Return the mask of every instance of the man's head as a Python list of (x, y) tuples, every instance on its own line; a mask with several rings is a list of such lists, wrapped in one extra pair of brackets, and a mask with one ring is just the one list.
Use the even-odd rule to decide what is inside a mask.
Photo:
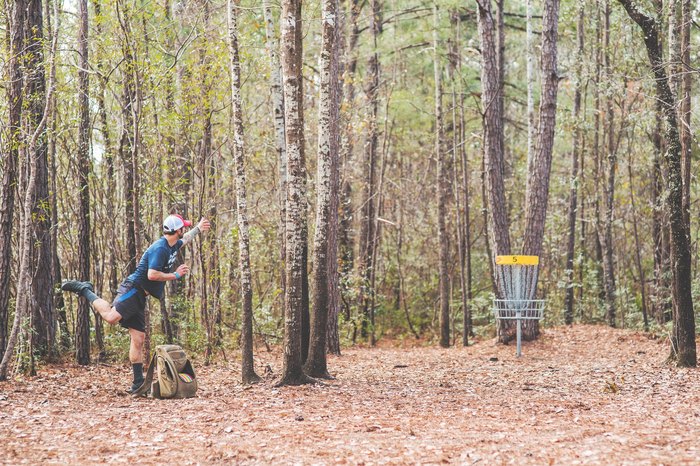
[(163, 223), (163, 231), (164, 235), (169, 236), (177, 234), (180, 239), (183, 235), (183, 228), (191, 226), (192, 222), (188, 220), (183, 219), (183, 217), (177, 214), (174, 214), (167, 216)]

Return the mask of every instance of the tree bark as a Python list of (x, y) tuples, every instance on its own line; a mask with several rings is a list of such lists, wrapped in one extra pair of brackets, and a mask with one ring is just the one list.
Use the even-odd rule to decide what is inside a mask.
[[(280, 263), (284, 265), (285, 257), (285, 228), (286, 206), (286, 186), (287, 182), (286, 163), (286, 153), (284, 107), (284, 98), (282, 88), (282, 76), (279, 58), (279, 40), (276, 36), (271, 8), (268, 0), (263, 0), (263, 9), (266, 26), (266, 48), (270, 61), (270, 81), (275, 132), (275, 138), (278, 166), (278, 196), (280, 219), (278, 230), (280, 254)], [(281, 307), (284, 308), (285, 280), (285, 275), (283, 271), (280, 275), (280, 297)]]
[(691, 61), (690, 53), (691, 27), (692, 17), (690, 0), (681, 0), (681, 35), (680, 40), (681, 84), (677, 97), (680, 102), (679, 109), (679, 119), (681, 146), (681, 161), (683, 185), (683, 210), (686, 224), (690, 226), (690, 213), (691, 203), (690, 199), (691, 179), (692, 143), (691, 120), (691, 95), (693, 75), (690, 66)]
[(639, 277), (641, 300), (641, 308), (645, 331), (649, 330), (648, 314), (646, 288), (646, 279), (644, 267), (642, 261), (641, 249), (642, 245), (639, 237), (637, 211), (635, 202), (634, 187), (635, 186), (633, 177), (631, 149), (628, 152), (628, 172), (630, 191), (630, 200), (632, 215), (633, 230), (635, 245), (635, 261)]
[[(487, 249), (490, 254), (490, 267), (494, 288), (497, 283), (494, 271), (495, 256), (511, 254), (508, 213), (503, 178), (504, 169), (503, 130), (503, 115), (500, 103), (501, 93), (499, 63), (494, 36), (495, 27), (491, 11), (491, 0), (477, 0), (478, 12), (478, 29), (481, 45), (482, 65), (481, 72), (482, 94), (482, 114), (485, 182), (484, 187), (487, 199), (488, 230)], [(506, 342), (512, 338), (510, 329), (514, 327), (504, 320), (499, 320), (497, 330), (499, 341)], [(500, 290), (496, 290), (498, 298), (503, 298)]]
[(488, 232), (494, 255), (502, 255), (510, 253), (509, 221), (507, 212), (503, 179), (503, 149), (502, 145), (503, 119), (498, 103), (500, 96), (497, 59), (494, 35), (495, 30), (490, 1), (486, 0), (476, 0), (478, 8), (478, 26), (481, 45), (482, 63), (481, 75), (482, 91), (482, 107), (484, 138), (485, 177), (488, 206)]
[(527, 104), (528, 139), (527, 140), (527, 162), (529, 167), (535, 150), (534, 144), (536, 127), (534, 105), (534, 85), (535, 81), (534, 72), (534, 59), (535, 61), (533, 46), (532, 9), (532, 4), (533, 0), (526, 0), (526, 60)]
[(439, 268), (440, 328), (440, 346), (447, 349), (450, 345), (450, 283), (448, 269), (448, 240), (446, 226), (448, 186), (448, 177), (443, 142), (443, 137), (442, 78), (441, 61), (438, 53), (439, 41), (438, 29), (439, 25), (439, 7), (434, 3), (433, 8), (434, 21), (433, 28), (433, 54), (435, 89), (435, 130), (434, 153), (437, 163), (436, 190), (438, 217), (438, 230), (437, 235), (439, 247)]
[[(104, 145), (104, 158), (106, 181), (104, 185), (105, 195), (105, 217), (106, 228), (112, 231), (116, 231), (113, 184), (115, 179), (114, 166), (114, 149), (112, 140), (105, 99), (105, 94), (108, 88), (109, 78), (104, 72), (105, 65), (102, 59), (97, 59), (97, 66), (100, 85), (99, 90), (95, 95), (98, 105), (99, 123)], [(107, 281), (111, 295), (115, 296), (117, 292), (117, 272), (116, 255), (112, 247), (107, 252)], [(95, 14), (95, 41), (104, 34), (102, 25), (105, 20), (102, 15), (102, 9), (100, 0), (92, 0)]]
[[(182, 146), (178, 147), (175, 138), (172, 133), (165, 138), (166, 152), (169, 167), (167, 175), (171, 190), (172, 199), (166, 213), (179, 213), (187, 218), (192, 175), (192, 165), (188, 150)], [(186, 308), (185, 281), (175, 280), (168, 282), (169, 312), (173, 341), (180, 341), (180, 325), (184, 318), (183, 312)], [(166, 24), (165, 46), (171, 55), (177, 56), (176, 35), (177, 20), (173, 16), (171, 0), (166, 0), (163, 7)], [(166, 115), (176, 115), (175, 102), (175, 81), (172, 73), (167, 74), (165, 84), (166, 99), (165, 103)], [(174, 269), (185, 262), (186, 253), (185, 248), (181, 248), (173, 265)], [(188, 118), (183, 118), (180, 131), (185, 134), (190, 123)], [(173, 74), (177, 74), (183, 70), (181, 65)], [(181, 62), (172, 63), (173, 67)]]
[(695, 323), (692, 296), (690, 234), (689, 225), (685, 222), (683, 209), (682, 154), (674, 101), (666, 72), (663, 66), (663, 59), (658, 39), (658, 26), (656, 21), (640, 12), (631, 0), (619, 0), (629, 15), (642, 29), (651, 69), (654, 76), (657, 98), (661, 102), (665, 124), (665, 136), (668, 146), (665, 157), (668, 171), (669, 183), (667, 202), (667, 208), (669, 212), (671, 229), (671, 260), (673, 275), (673, 311), (674, 323), (672, 357), (680, 367), (695, 367), (697, 363), (695, 336)]
[[(363, 4), (358, 0), (348, 0), (349, 28), (347, 35), (347, 43), (344, 47), (343, 75), (342, 79), (344, 84), (343, 94), (349, 111), (342, 112), (342, 131), (340, 153), (341, 173), (339, 234), (338, 232), (340, 275), (345, 278), (341, 282), (341, 295), (343, 303), (343, 311), (346, 322), (351, 320), (350, 292), (348, 283), (355, 265), (354, 248), (355, 234), (353, 228), (352, 180), (352, 162), (354, 147), (353, 110), (355, 106), (355, 83), (358, 58), (357, 44), (359, 37), (358, 17)], [(337, 321), (329, 319), (329, 324), (336, 327), (329, 329), (328, 352), (335, 354), (340, 354), (340, 343), (337, 325)]]
[(313, 382), (302, 370), (302, 333), (303, 279), (306, 269), (304, 249), (305, 207), (306, 199), (304, 145), (302, 75), (302, 33), (301, 0), (284, 0), (282, 4), (281, 27), (281, 59), (283, 71), (285, 120), (285, 136), (287, 151), (287, 169), (288, 179), (286, 205), (287, 209), (286, 224), (286, 278), (284, 350), (282, 374), (276, 386), (295, 385)]
[[(614, 219), (615, 180), (617, 168), (617, 149), (614, 144), (615, 136), (612, 99), (609, 95), (606, 99), (605, 126), (605, 133), (607, 141), (607, 179), (604, 188), (604, 199), (605, 213), (603, 223), (603, 231), (599, 234), (603, 253), (603, 275), (605, 291), (606, 313), (608, 324), (612, 327), (616, 327), (617, 308), (616, 304), (617, 294), (614, 265), (613, 234), (612, 228)], [(603, 65), (607, 83), (611, 84), (613, 77), (611, 71), (609, 46), (610, 48), (610, 18), (611, 12), (608, 0), (606, 0), (604, 8), (603, 49)]]
[(569, 325), (573, 324), (574, 286), (573, 282), (574, 272), (574, 266), (578, 196), (579, 176), (579, 157), (581, 142), (581, 124), (580, 113), (581, 107), (583, 74), (581, 68), (584, 58), (584, 5), (580, 4), (577, 26), (577, 60), (573, 116), (575, 128), (573, 137), (571, 183), (569, 202), (569, 228), (567, 246), (566, 271), (565, 312), (565, 323)]
[(466, 148), (464, 108), (464, 92), (461, 83), (457, 87), (458, 73), (462, 65), (460, 51), (461, 46), (460, 39), (462, 33), (461, 18), (457, 10), (452, 11), (452, 21), (454, 25), (454, 36), (449, 53), (452, 88), (452, 119), (453, 123), (452, 156), (454, 188), (454, 195), (457, 217), (457, 238), (460, 272), (460, 281), (462, 308), (462, 346), (467, 347), (469, 343), (469, 337), (473, 335), (471, 313), (472, 289), (471, 240), (470, 189), (469, 179), (470, 175)]
[(200, 0), (197, 7), (202, 14), (202, 30), (203, 40), (200, 44), (199, 50), (200, 84), (199, 115), (201, 119), (201, 139), (199, 143), (199, 166), (198, 171), (202, 178), (199, 200), (199, 212), (205, 212), (211, 223), (212, 233), (211, 238), (206, 245), (202, 244), (199, 249), (199, 257), (202, 271), (201, 290), (201, 320), (204, 325), (207, 341), (205, 352), (205, 366), (210, 363), (215, 347), (218, 346), (217, 337), (216, 322), (220, 321), (219, 296), (220, 285), (219, 276), (218, 245), (216, 239), (217, 210), (216, 203), (217, 192), (216, 183), (216, 163), (212, 149), (212, 140), (213, 136), (212, 121), (213, 98), (212, 93), (212, 57), (210, 56), (208, 35), (210, 27), (210, 5), (209, 0)]
[(601, 218), (601, 181), (603, 177), (601, 151), (601, 131), (603, 116), (601, 94), (602, 56), (603, 52), (600, 4), (596, 3), (596, 27), (594, 89), (594, 120), (593, 151), (594, 209), (594, 226), (593, 230), (595, 253), (595, 266), (598, 295), (598, 304), (604, 307), (605, 289), (603, 267), (603, 254), (601, 244), (602, 240), (600, 232)]
[[(51, 221), (48, 167), (48, 136), (46, 120), (34, 146), (37, 167), (32, 226), (32, 240), (30, 256), (35, 271), (32, 280), (33, 293), (35, 304), (31, 310), (32, 328), (31, 345), (39, 356), (45, 356), (54, 350), (57, 320), (53, 299), (54, 281), (50, 264), (51, 256)], [(47, 87), (45, 72), (44, 43), (45, 39), (43, 34), (44, 26), (42, 0), (30, 0), (27, 6), (27, 31), (25, 56), (28, 57), (28, 72), (26, 76), (28, 109), (27, 118), (28, 134), (34, 133), (39, 121), (45, 118)]]
[[(535, 152), (532, 159), (532, 164), (528, 166), (528, 172), (526, 188), (526, 224), (523, 250), (526, 255), (541, 256), (549, 193), (549, 185), (556, 118), (558, 83), (559, 79), (557, 68), (557, 43), (559, 8), (559, 0), (545, 0), (544, 5), (542, 29), (541, 62), (541, 74), (542, 78), (537, 143)], [(523, 325), (523, 339), (528, 340), (536, 338), (539, 334), (539, 320), (528, 320)]]
[(10, 83), (7, 87), (7, 101), (9, 105), (9, 122), (8, 127), (9, 137), (3, 150), (5, 154), (2, 173), (2, 198), (0, 204), (0, 360), (2, 360), (8, 341), (9, 300), (10, 296), (10, 281), (12, 273), (12, 233), (14, 217), (17, 176), (17, 167), (19, 156), (19, 148), (22, 142), (21, 129), (21, 120), (23, 101), (23, 94), (22, 90), (23, 76), (21, 64), (21, 57), (24, 46), (24, 19), (26, 4), (23, 0), (12, 1), (7, 20), (8, 24), (8, 71)]
[(374, 261), (373, 253), (377, 236), (375, 228), (375, 219), (377, 215), (376, 182), (376, 175), (378, 136), (379, 89), (380, 83), (381, 69), (377, 47), (383, 29), (382, 6), (380, 0), (371, 0), (370, 29), (372, 33), (373, 50), (368, 61), (367, 82), (365, 91), (369, 112), (367, 116), (367, 135), (364, 149), (365, 159), (363, 165), (363, 188), (360, 233), (360, 254), (358, 266), (358, 274), (360, 279), (359, 304), (362, 311), (361, 338), (368, 338), (371, 345), (375, 343), (373, 298), (375, 293), (371, 285), (372, 265)]
[(241, 92), (240, 63), (237, 20), (239, 0), (228, 0), (228, 22), (231, 86), (233, 109), (233, 139), (236, 175), (237, 220), (239, 231), (239, 262), (242, 312), (241, 337), (242, 359), (242, 382), (246, 384), (255, 383), (260, 380), (254, 369), (252, 283), (250, 261), (250, 241), (247, 205), (243, 118)]
[(542, 246), (547, 210), (550, 174), (556, 117), (558, 83), (557, 60), (557, 36), (559, 4), (559, 0), (546, 0), (544, 4), (541, 62), (542, 81), (537, 144), (532, 161), (528, 168), (528, 173), (526, 191), (526, 225), (523, 250), (525, 254), (541, 256)]
[[(79, 84), (79, 106), (78, 161), (79, 208), (78, 231), (78, 273), (80, 280), (85, 281), (90, 280), (90, 198), (89, 181), (91, 168), (90, 163), (90, 132), (88, 56), (88, 15), (87, 0), (79, 0), (79, 18), (78, 51), (80, 55)], [(83, 365), (90, 364), (90, 306), (86, 299), (78, 299), (78, 312), (76, 320), (76, 363)]]
[(126, 238), (128, 258), (126, 268), (127, 274), (131, 274), (135, 269), (138, 261), (137, 255), (140, 250), (138, 230), (140, 210), (139, 206), (138, 159), (138, 131), (140, 107), (137, 85), (137, 66), (133, 48), (132, 37), (128, 7), (123, 0), (117, 0), (117, 12), (122, 32), (121, 45), (124, 58), (122, 69), (123, 92), (122, 97), (122, 125), (119, 152), (124, 168), (124, 202), (126, 225)]
[(314, 238), (314, 271), (313, 275), (314, 287), (313, 309), (308, 357), (303, 370), (312, 377), (329, 378), (326, 355), (326, 341), (328, 318), (331, 313), (331, 306), (337, 308), (332, 314), (337, 315), (338, 301), (333, 299), (333, 295), (337, 295), (337, 277), (338, 181), (339, 119), (339, 74), (338, 65), (339, 11), (338, 0), (324, 0), (322, 6), (322, 46), (320, 60), (319, 130), (318, 143), (316, 227)]
[(36, 200), (36, 189), (38, 166), (37, 145), (40, 139), (45, 133), (47, 121), (53, 110), (52, 105), (54, 101), (53, 95), (55, 90), (56, 72), (56, 55), (60, 25), (60, 18), (58, 14), (58, 2), (54, 2), (53, 6), (55, 19), (54, 28), (51, 34), (51, 41), (49, 65), (50, 76), (48, 81), (42, 117), (38, 122), (27, 143), (26, 153), (28, 158), (27, 163), (29, 171), (22, 207), (22, 215), (20, 225), (20, 262), (18, 278), (18, 285), (15, 314), (12, 329), (0, 365), (0, 381), (7, 380), (11, 359), (14, 357), (15, 349), (21, 328), (26, 330), (31, 309), (37, 304), (33, 296), (31, 246), (33, 240), (32, 231), (32, 213)]

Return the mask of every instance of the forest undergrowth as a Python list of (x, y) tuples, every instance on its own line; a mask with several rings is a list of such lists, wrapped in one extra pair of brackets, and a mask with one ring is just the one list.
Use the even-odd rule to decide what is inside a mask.
[(669, 342), (643, 333), (600, 326), (582, 326), (546, 328), (538, 341), (524, 344), (522, 358), (515, 358), (515, 347), (484, 339), (469, 347), (438, 348), (397, 343), (376, 348), (347, 348), (340, 357), (329, 357), (329, 371), (337, 378), (315, 386), (273, 388), (281, 369), (281, 352), (258, 349), (255, 368), (264, 378), (263, 384), (241, 386), (239, 361), (220, 361), (209, 366), (196, 365), (200, 388), (197, 398), (185, 400), (134, 399), (122, 392), (130, 375), (128, 365), (115, 364), (43, 366), (37, 377), (16, 379), (0, 384), (0, 464), (83, 464), (106, 463), (170, 464), (427, 464), (692, 464), (700, 457), (695, 427), (700, 421), (700, 374), (697, 369), (680, 369), (666, 363)]

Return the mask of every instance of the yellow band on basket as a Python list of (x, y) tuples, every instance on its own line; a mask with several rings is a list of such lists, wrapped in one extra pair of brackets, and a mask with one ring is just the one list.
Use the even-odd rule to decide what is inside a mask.
[(496, 256), (496, 265), (539, 265), (539, 256), (513, 255), (509, 255), (507, 256)]

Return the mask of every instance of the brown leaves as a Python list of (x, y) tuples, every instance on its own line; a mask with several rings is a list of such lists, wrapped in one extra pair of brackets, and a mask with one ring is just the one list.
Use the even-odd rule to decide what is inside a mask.
[[(418, 463), (497, 464), (513, 462), (531, 464), (650, 462), (678, 463), (694, 461), (700, 454), (693, 427), (700, 421), (700, 377), (697, 370), (677, 369), (664, 363), (668, 348), (642, 334), (603, 327), (582, 326), (546, 330), (538, 342), (526, 343), (522, 358), (515, 358), (514, 347), (483, 341), (469, 347), (362, 348), (345, 350), (342, 357), (329, 356), (329, 369), (337, 379), (320, 386), (272, 388), (274, 377), (268, 377), (263, 384), (246, 387), (239, 385), (240, 366), (225, 364), (196, 368), (203, 390), (198, 398), (187, 400), (150, 400), (121, 396), (131, 376), (128, 366), (52, 366), (41, 369), (39, 377), (0, 384), (0, 436), (3, 440), (4, 461), (11, 463), (31, 462), (88, 463), (136, 460), (145, 463), (270, 463), (411, 464)], [(259, 353), (257, 371), (269, 366), (272, 373), (280, 373), (280, 354)]]

